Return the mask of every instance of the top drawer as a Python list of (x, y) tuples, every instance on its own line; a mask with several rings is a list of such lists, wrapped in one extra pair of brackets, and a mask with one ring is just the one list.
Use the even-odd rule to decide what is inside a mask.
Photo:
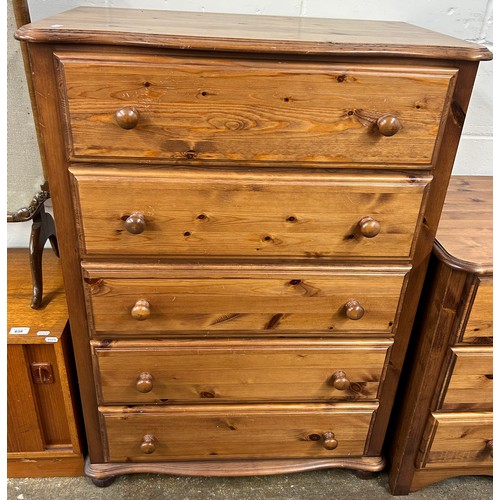
[(152, 161), (231, 164), (278, 165), (290, 166), (291, 162), (312, 166), (363, 164), (394, 164), (400, 168), (406, 164), (430, 165), (454, 80), (455, 69), (387, 65), (371, 66), (352, 63), (321, 63), (241, 59), (123, 54), (85, 54), (61, 52), (56, 54), (63, 98), (66, 104), (68, 154), (73, 159), (128, 159)]

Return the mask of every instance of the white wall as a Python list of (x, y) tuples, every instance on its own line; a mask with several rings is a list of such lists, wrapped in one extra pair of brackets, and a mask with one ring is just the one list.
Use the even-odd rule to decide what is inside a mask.
[[(264, 15), (282, 15), (315, 17), (389, 20), (403, 21), (463, 39), (483, 44), (492, 49), (492, 12), (493, 0), (422, 0), (415, 2), (399, 0), (342, 0), (142, 0), (29, 0), (31, 18), (35, 20), (81, 5), (149, 9), (242, 13)], [(33, 187), (41, 176), (41, 170), (29, 106), (29, 99), (23, 80), (24, 71), (17, 43), (9, 36), (8, 49), (9, 116), (8, 125), (8, 208), (12, 210), (28, 203), (33, 194)], [(484, 175), (493, 175), (492, 100), (493, 62), (481, 62), (479, 71), (456, 160), (453, 174)], [(28, 240), (29, 224), (8, 224), (8, 247), (27, 246)], [(8, 29), (13, 32), (13, 21), (8, 0), (10, 21)]]

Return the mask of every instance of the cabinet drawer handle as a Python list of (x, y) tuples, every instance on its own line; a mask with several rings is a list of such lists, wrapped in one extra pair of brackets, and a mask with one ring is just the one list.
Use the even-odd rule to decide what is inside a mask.
[(358, 224), (361, 233), (364, 237), (368, 238), (372, 238), (378, 235), (380, 231), (381, 227), (381, 223), (370, 216), (366, 216), (361, 219)]
[(350, 319), (353, 320), (357, 320), (361, 319), (364, 315), (365, 311), (364, 309), (357, 300), (351, 300), (346, 303), (344, 307), (346, 316)]
[(132, 234), (141, 234), (146, 228), (146, 222), (143, 214), (139, 212), (134, 212), (125, 220), (124, 224), (127, 231)]
[(379, 131), (383, 135), (389, 137), (394, 135), (401, 130), (401, 123), (398, 118), (392, 115), (389, 114), (379, 117), (376, 123)]
[(124, 129), (132, 129), (136, 127), (138, 123), (139, 119), (139, 114), (136, 108), (131, 106), (125, 106), (116, 111), (115, 116), (116, 121), (119, 126)]
[(335, 389), (340, 390), (345, 390), (349, 388), (350, 386), (350, 382), (345, 372), (340, 370), (333, 374), (330, 380), (330, 383)]
[(136, 320), (141, 321), (147, 319), (150, 315), (150, 305), (148, 301), (144, 299), (138, 299), (135, 304), (131, 311), (131, 316)]
[(338, 441), (335, 438), (335, 436), (333, 432), (324, 432), (322, 436), (322, 443), (324, 448), (328, 450), (332, 450), (336, 449), (338, 445)]
[(141, 451), (146, 454), (150, 454), (154, 452), (156, 448), (155, 443), (156, 440), (154, 436), (150, 434), (146, 434), (148, 435), (144, 435), (142, 442), (140, 446)]
[(151, 374), (147, 372), (142, 372), (137, 379), (136, 385), (136, 389), (140, 392), (142, 393), (146, 393), (150, 392), (153, 388), (153, 378)]

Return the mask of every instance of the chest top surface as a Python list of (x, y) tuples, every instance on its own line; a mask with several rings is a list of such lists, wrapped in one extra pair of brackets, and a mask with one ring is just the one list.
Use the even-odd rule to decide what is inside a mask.
[(84, 7), (80, 7), (21, 27), (16, 34), (17, 39), (32, 42), (54, 42), (149, 46), (179, 49), (324, 55), (403, 56), (442, 59), (491, 60), (491, 54), (487, 48), (402, 22), (248, 15)]
[(450, 182), (446, 199), (436, 237), (437, 242), (436, 247), (440, 257), (462, 268), (489, 274), (493, 273), (493, 178), (489, 176), (452, 176)]

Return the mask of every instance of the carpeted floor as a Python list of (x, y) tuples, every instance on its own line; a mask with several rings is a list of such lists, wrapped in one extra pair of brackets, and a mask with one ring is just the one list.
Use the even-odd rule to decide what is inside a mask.
[[(210, 499), (237, 500), (286, 500), (291, 499), (318, 500), (322, 499), (337, 500), (374, 500), (394, 498), (389, 491), (387, 483), (387, 475), (383, 473), (375, 479), (363, 480), (356, 477), (350, 470), (324, 470), (284, 475), (229, 478), (197, 477), (184, 477), (149, 474), (139, 474), (118, 477), (112, 485), (106, 488), (97, 488), (88, 478), (44, 478), (8, 479), (8, 500), (71, 500), (76, 499), (123, 500), (127, 499), (154, 500), (160, 499), (179, 500), (206, 500)], [(465, 476), (449, 479), (436, 483), (409, 495), (408, 499), (444, 500), (491, 500), (493, 496), (493, 482), (491, 477), (483, 476)]]

